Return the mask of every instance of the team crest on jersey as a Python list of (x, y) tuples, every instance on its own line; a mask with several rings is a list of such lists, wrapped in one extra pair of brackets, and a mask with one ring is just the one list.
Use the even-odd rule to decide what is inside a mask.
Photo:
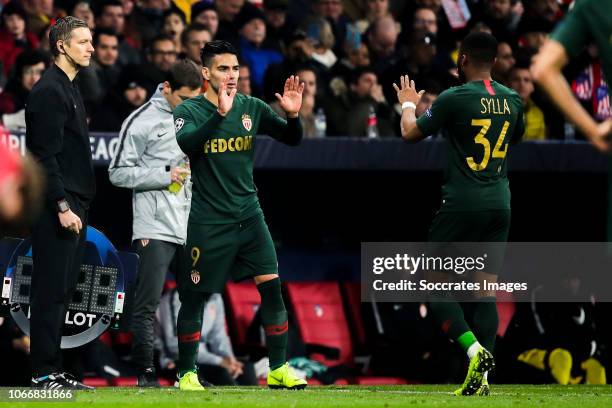
[(432, 114), (431, 109), (427, 109), (425, 112), (425, 115), (430, 118), (432, 117)]
[(246, 114), (243, 114), (242, 117), (242, 123), (244, 127), (247, 131), (250, 131), (252, 127), (252, 121), (250, 115)]
[(177, 132), (183, 127), (184, 123), (184, 119), (182, 118), (177, 118), (175, 121), (175, 131)]
[(193, 283), (197, 285), (200, 281), (200, 275), (199, 271), (195, 270), (192, 270), (191, 273), (191, 279)]

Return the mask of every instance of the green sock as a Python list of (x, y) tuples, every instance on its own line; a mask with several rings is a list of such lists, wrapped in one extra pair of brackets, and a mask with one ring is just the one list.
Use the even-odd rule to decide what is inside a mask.
[(196, 363), (202, 326), (202, 318), (204, 306), (209, 294), (187, 290), (179, 293), (181, 304), (177, 321), (177, 332), (179, 357), (177, 363), (177, 367), (179, 378), (188, 372), (197, 370)]
[(467, 352), (470, 347), (471, 346), (475, 343), (477, 342), (476, 336), (474, 335), (472, 331), (467, 331), (461, 335), (457, 338), (457, 342), (459, 343), (463, 350)]
[(484, 297), (478, 302), (474, 302), (473, 317), (473, 323), (472, 327), (475, 334), (481, 343), (483, 347), (493, 353), (498, 327), (499, 321), (496, 304), (496, 297)]
[(286, 362), (286, 352), (288, 336), (288, 319), (281, 292), (281, 285), (279, 277), (262, 283), (257, 286), (261, 298), (261, 317), (264, 327), (266, 335), (266, 341), (268, 352), (270, 371), (280, 367)]
[(469, 327), (466, 322), (462, 308), (458, 302), (449, 300), (443, 301), (434, 301), (430, 302), (430, 308), (432, 312), (432, 315), (439, 326), (451, 339), (459, 341), (460, 336), (467, 332), (471, 332)]

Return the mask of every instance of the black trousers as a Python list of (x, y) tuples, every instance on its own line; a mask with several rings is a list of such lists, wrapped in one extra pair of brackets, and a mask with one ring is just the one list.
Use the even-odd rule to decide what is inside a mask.
[(62, 370), (62, 364), (60, 347), (62, 332), (67, 306), (71, 301), (77, 282), (85, 248), (88, 211), (76, 198), (68, 194), (67, 199), (73, 212), (82, 220), (83, 228), (79, 234), (63, 228), (60, 223), (57, 211), (51, 206), (46, 206), (32, 229), (32, 251), (33, 260), (32, 283), (30, 297), (30, 324), (32, 371), (34, 377), (44, 376)]
[(154, 329), (155, 313), (158, 308), (167, 272), (171, 270), (176, 274), (184, 264), (184, 247), (178, 244), (150, 239), (145, 246), (143, 240), (136, 240), (133, 245), (140, 257), (133, 303), (133, 310), (131, 320), (131, 328), (133, 335), (133, 340), (131, 354), (133, 364), (139, 369), (143, 369), (154, 366), (153, 358), (154, 354), (154, 342), (155, 338)]

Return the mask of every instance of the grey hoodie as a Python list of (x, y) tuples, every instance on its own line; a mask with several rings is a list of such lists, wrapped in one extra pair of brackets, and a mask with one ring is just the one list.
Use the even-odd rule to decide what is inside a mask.
[(156, 92), (149, 101), (131, 114), (122, 124), (118, 150), (109, 167), (109, 179), (115, 186), (133, 189), (133, 231), (132, 240), (141, 239), (152, 239), (181, 244), (185, 244), (187, 223), (190, 208), (191, 190), (191, 178), (187, 178), (184, 185), (176, 195), (167, 190), (171, 182), (170, 168), (186, 164), (186, 157), (177, 144), (171, 107), (161, 92), (161, 85), (159, 85)]

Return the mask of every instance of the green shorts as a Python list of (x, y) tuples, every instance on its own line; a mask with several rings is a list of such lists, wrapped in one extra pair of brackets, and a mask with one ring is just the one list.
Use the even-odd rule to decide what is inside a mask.
[[(437, 212), (429, 231), (428, 240), (431, 244), (429, 250), (435, 255), (443, 254), (454, 256), (467, 256), (474, 257), (486, 253), (486, 272), (495, 275), (499, 275), (503, 266), (507, 239), (509, 234), (511, 210), (484, 210), (478, 211)], [(474, 245), (469, 244), (463, 247), (459, 245), (447, 244), (443, 243), (460, 243), (458, 242), (479, 243)]]
[(228, 279), (236, 281), (260, 275), (271, 274), (278, 274), (278, 265), (275, 248), (268, 228), (263, 216), (259, 214), (240, 223), (224, 224), (189, 224), (188, 229), (186, 246), (188, 267), (178, 278), (179, 291), (184, 289), (210, 293), (218, 293), (222, 292)]
[(487, 210), (485, 211), (468, 211), (446, 212), (438, 212), (434, 218), (430, 227), (428, 237), (428, 242), (507, 242), (510, 225), (511, 210)]

